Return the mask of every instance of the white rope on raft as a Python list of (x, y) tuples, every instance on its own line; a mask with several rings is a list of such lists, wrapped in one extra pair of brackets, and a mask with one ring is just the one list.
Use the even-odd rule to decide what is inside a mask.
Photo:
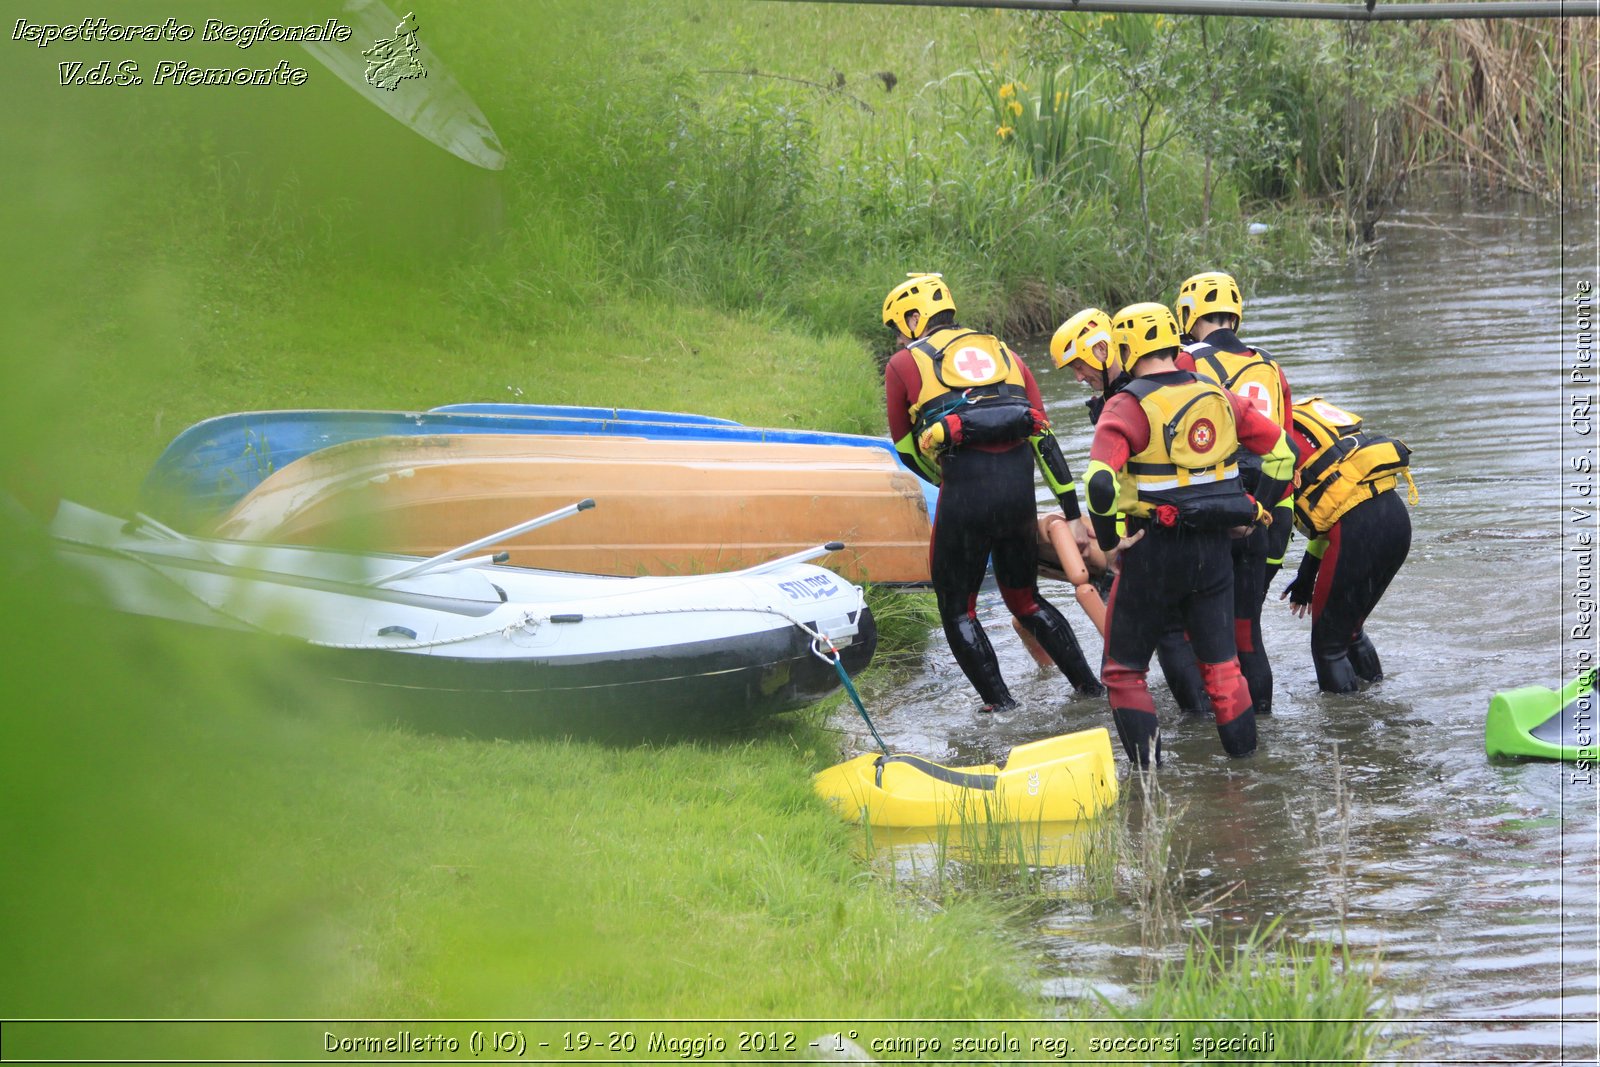
[[(763, 606), (688, 606), (682, 607), (575, 613), (578, 617), (555, 625), (569, 625), (593, 620), (714, 612), (770, 614), (786, 620), (811, 638), (813, 651), (827, 659), (817, 648), (830, 644), (829, 639), (818, 630), (781, 609)], [(474, 634), (434, 640), (402, 643), (343, 643), (308, 640), (310, 644), (321, 647), (344, 650), (364, 650), (373, 649), (404, 650), (428, 648), (481, 639), (498, 633), (508, 641), (517, 633), (535, 634), (540, 626), (565, 613), (539, 614), (525, 612), (519, 620), (502, 627), (498, 627)], [(858, 591), (857, 611), (864, 607), (864, 597)]]

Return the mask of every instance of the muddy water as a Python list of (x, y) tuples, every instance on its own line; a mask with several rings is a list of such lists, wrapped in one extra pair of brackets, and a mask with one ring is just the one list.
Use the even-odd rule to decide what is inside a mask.
[[(1594, 215), (1523, 203), (1434, 202), (1393, 215), (1374, 259), (1289, 279), (1247, 279), (1244, 333), (1281, 357), (1297, 398), (1320, 394), (1411, 444), (1420, 497), (1410, 558), (1368, 624), (1387, 676), (1364, 693), (1319, 695), (1308, 653), (1309, 621), (1292, 617), (1275, 581), (1264, 617), (1265, 642), (1276, 673), (1276, 714), (1261, 723), (1259, 753), (1241, 762), (1223, 756), (1210, 721), (1180, 717), (1156, 670), (1151, 673), (1169, 754), (1160, 782), (1178, 806), (1182, 895), (1193, 908), (1221, 897), (1202, 917), (1221, 933), (1282, 917), (1297, 938), (1337, 940), (1382, 953), (1384, 988), (1420, 1042), (1403, 1054), (1411, 1062), (1543, 1058), (1593, 1062), (1596, 1051), (1597, 788), (1567, 764), (1491, 764), (1482, 751), (1485, 707), (1496, 689), (1561, 682), (1573, 648), (1562, 640), (1561, 435), (1566, 419), (1559, 381), (1569, 361), (1562, 337), (1562, 306), (1596, 262)], [(979, 607), (1022, 710), (985, 717), (938, 633), (912, 675), (863, 694), (889, 747), (955, 763), (988, 762), (1026, 740), (1110, 722), (1104, 700), (1073, 699), (1063, 677), (1035, 667), (1012, 630), (997, 593), (986, 588)], [(1068, 897), (1037, 925), (1059, 972), (1050, 990), (1069, 999), (1090, 987), (1124, 999), (1140, 973), (1138, 924)], [(1075, 470), (1083, 468), (1091, 434), (1081, 402), (1087, 393), (1064, 372), (1049, 372), (1048, 338), (1021, 340)], [(1094, 663), (1101, 643), (1063, 585), (1045, 591), (1065, 611)], [(863, 751), (873, 746), (863, 728), (841, 713), (837, 721)], [(1298, 537), (1288, 556), (1291, 574), (1304, 543)]]

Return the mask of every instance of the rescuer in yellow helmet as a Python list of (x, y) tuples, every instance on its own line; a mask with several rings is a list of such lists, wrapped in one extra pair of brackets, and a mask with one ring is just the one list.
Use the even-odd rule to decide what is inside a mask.
[[(1266, 350), (1247, 345), (1236, 335), (1243, 319), (1239, 285), (1231, 275), (1216, 270), (1194, 274), (1180, 284), (1173, 311), (1186, 343), (1176, 365), (1181, 369), (1198, 372), (1251, 402), (1257, 410), (1288, 432), (1291, 428), (1292, 396), (1283, 369)], [(1257, 715), (1272, 714), (1273, 676), (1261, 635), (1261, 615), (1268, 587), (1281, 566), (1291, 533), (1292, 486), (1285, 488), (1279, 500), (1262, 499), (1257, 491), (1261, 461), (1243, 448), (1236, 455), (1244, 488), (1273, 510), (1274, 521), (1233, 542), (1234, 602), (1234, 629), (1241, 669), (1249, 684)]]
[(1312, 617), (1311, 650), (1319, 687), (1323, 692), (1346, 693), (1382, 678), (1382, 666), (1364, 624), (1408, 555), (1412, 531), (1408, 511), (1397, 489), (1401, 479), (1409, 486), (1412, 505), (1418, 498), (1409, 471), (1410, 449), (1402, 442), (1364, 428), (1361, 418), (1318, 397), (1312, 397), (1294, 406), (1292, 436), (1301, 458), (1294, 510), (1295, 525), (1310, 539), (1295, 578), (1279, 596), (1290, 600), (1293, 613)]
[(943, 627), (956, 660), (981, 697), (984, 712), (1015, 706), (976, 610), (976, 597), (991, 558), (994, 574), (1007, 607), (1081, 694), (1098, 695), (1104, 690), (1062, 614), (1038, 592), (1034, 460), (1038, 462), (1069, 520), (1080, 514), (1074, 483), (1045, 416), (1037, 385), (1023, 361), (997, 337), (956, 325), (954, 299), (940, 274), (914, 274), (891, 290), (883, 302), (882, 321), (893, 331), (899, 347), (885, 369), (886, 409), (891, 438), (911, 469), (940, 488), (930, 551), (930, 572)]
[[(1121, 363), (1134, 379), (1108, 399), (1096, 428), (1085, 478), (1091, 520), (1101, 549), (1120, 548), (1120, 575), (1112, 591), (1103, 673), (1116, 728), (1129, 759), (1143, 766), (1162, 758), (1159, 723), (1146, 681), (1150, 659), (1175, 613), (1189, 632), (1224, 750), (1237, 757), (1256, 748), (1255, 716), (1247, 684), (1240, 672), (1233, 639), (1230, 534), (1266, 515), (1240, 484), (1234, 452), (1240, 445), (1263, 458), (1261, 485), (1273, 500), (1293, 475), (1294, 455), (1283, 429), (1236, 395), (1176, 364), (1180, 346), (1176, 321), (1167, 306), (1140, 302), (1113, 315), (1113, 336)], [(1126, 516), (1128, 536), (1118, 534), (1118, 514)]]
[(1050, 349), (1056, 368), (1070, 370), (1079, 381), (1097, 392), (1085, 402), (1092, 423), (1097, 421), (1106, 399), (1130, 379), (1116, 357), (1110, 334), (1110, 316), (1099, 308), (1092, 307), (1081, 310), (1067, 319), (1054, 333)]
[[(1096, 392), (1086, 402), (1091, 424), (1097, 423), (1107, 399), (1132, 379), (1122, 367), (1111, 337), (1111, 315), (1097, 307), (1088, 307), (1072, 315), (1053, 334), (1050, 351), (1056, 368), (1070, 370), (1077, 380)], [(1209, 713), (1211, 708), (1195, 658), (1181, 625), (1174, 622), (1159, 642), (1157, 653), (1163, 675), (1182, 712)], [(1096, 554), (1079, 545), (1086, 560)]]

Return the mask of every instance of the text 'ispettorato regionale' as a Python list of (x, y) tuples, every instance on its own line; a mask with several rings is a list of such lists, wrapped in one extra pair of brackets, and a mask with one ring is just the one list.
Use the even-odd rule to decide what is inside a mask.
[[(156, 44), (170, 42), (218, 43), (245, 49), (262, 42), (283, 43), (348, 42), (354, 31), (336, 19), (306, 24), (283, 24), (266, 19), (248, 23), (232, 23), (213, 18), (196, 25), (170, 17), (158, 23), (118, 23), (103, 17), (89, 17), (71, 23), (37, 23), (24, 18), (16, 20), (11, 39), (44, 48), (60, 43)], [(303, 85), (308, 71), (282, 60), (272, 67), (258, 69), (240, 66), (199, 67), (182, 60), (165, 59), (156, 61), (151, 83), (177, 85)], [(63, 62), (59, 65), (61, 85), (137, 85), (146, 82), (135, 59)]]

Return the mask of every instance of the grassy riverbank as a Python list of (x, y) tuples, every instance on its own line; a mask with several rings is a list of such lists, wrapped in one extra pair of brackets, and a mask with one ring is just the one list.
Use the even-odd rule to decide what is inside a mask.
[[(43, 514), (56, 495), (126, 513), (161, 446), (190, 422), (231, 410), (289, 407), (421, 408), (451, 401), (512, 399), (695, 410), (755, 423), (880, 433), (877, 301), (907, 268), (944, 268), (976, 321), (1040, 325), (1082, 301), (1136, 296), (1140, 267), (1117, 252), (1145, 236), (1121, 154), (1069, 194), (1026, 178), (1033, 164), (998, 135), (985, 85), (1002, 86), (1025, 23), (1002, 15), (685, 0), (666, 4), (514, 3), (419, 10), (425, 38), (491, 118), (512, 159), (503, 175), (474, 171), (412, 135), (323, 75), (300, 90), (90, 89), (56, 84), (57, 61), (101, 58), (95, 48), (12, 49), (1, 211), (12, 250), (0, 273), (12, 310), (1, 320), (0, 465), (4, 488)], [(216, 640), (170, 648), (67, 598), (35, 528), (7, 521), (4, 631), (13, 703), (0, 747), (5, 839), (15, 860), (5, 891), (3, 998), (10, 1016), (135, 1016), (1039, 1018), (1051, 1010), (1036, 981), (1042, 964), (1001, 897), (974, 892), (932, 902), (876, 879), (848, 850), (852, 834), (810, 796), (808, 774), (838, 759), (835, 738), (804, 716), (745, 738), (632, 749), (549, 742), (482, 743), (369, 728), (369, 710), (335, 701), (292, 666)], [(1176, 275), (1214, 255), (1294, 256), (1293, 227), (1249, 245), (1242, 184), (1220, 178), (1211, 189), (1213, 226), (1202, 236), (1173, 216), (1150, 231)], [(1184, 1012), (1230, 1017), (1249, 970), (1226, 968), (1229, 994), (1192, 977)], [(1147, 176), (1172, 203), (1198, 204), (1202, 190), (1178, 149)], [(1339, 1057), (1364, 1055), (1366, 1030), (1334, 1027)], [(305, 55), (258, 44), (252, 66)], [(83, 18), (76, 8), (42, 6), (34, 21)], [(1308, 1011), (1360, 1016), (1331, 998)]]

